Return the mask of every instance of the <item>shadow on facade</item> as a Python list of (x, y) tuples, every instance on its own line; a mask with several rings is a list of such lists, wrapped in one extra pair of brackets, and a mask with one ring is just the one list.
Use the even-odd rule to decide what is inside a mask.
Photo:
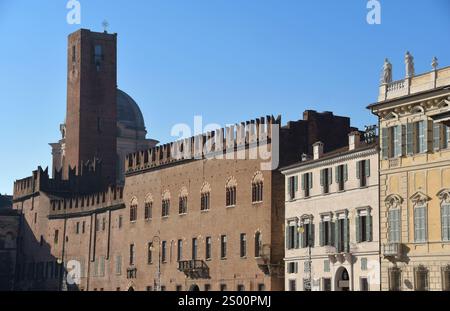
[(66, 268), (63, 260), (52, 255), (50, 244), (42, 237), (36, 237), (22, 214), (21, 214), (19, 228), (19, 237), (17, 240), (17, 253), (15, 275), (14, 290), (19, 291), (79, 291), (79, 286), (67, 284), (67, 276), (68, 272)]

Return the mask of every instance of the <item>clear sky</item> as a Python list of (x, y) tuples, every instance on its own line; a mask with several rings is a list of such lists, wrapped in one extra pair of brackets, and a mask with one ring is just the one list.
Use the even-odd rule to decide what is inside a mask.
[(67, 0), (0, 0), (0, 193), (12, 193), (13, 180), (29, 176), (38, 165), (45, 167), (51, 164), (50, 143), (60, 139), (59, 124), (64, 121), (66, 100), (66, 42), (68, 34), (80, 28), (102, 31), (102, 21), (106, 19), (110, 23), (109, 32), (118, 32), (118, 85), (138, 102), (144, 115), (149, 137), (165, 142), (171, 141), (171, 127), (178, 123), (193, 124), (194, 115), (202, 115), (204, 123), (230, 124), (269, 114), (282, 115), (283, 122), (300, 119), (305, 108), (351, 116), (354, 127), (377, 123), (365, 107), (376, 100), (383, 59), (387, 56), (393, 64), (394, 80), (404, 77), (404, 54), (408, 50), (415, 56), (416, 73), (430, 71), (432, 57), (437, 55), (441, 67), (450, 65), (450, 0), (381, 0), (381, 25), (370, 25), (366, 22), (367, 0), (325, 1), (269, 0), (81, 0), (81, 25), (70, 25), (66, 22)]

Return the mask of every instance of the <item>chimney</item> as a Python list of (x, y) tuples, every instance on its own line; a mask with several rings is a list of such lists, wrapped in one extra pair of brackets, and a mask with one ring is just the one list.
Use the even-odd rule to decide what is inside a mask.
[(316, 160), (322, 157), (323, 153), (324, 144), (320, 141), (313, 144), (313, 148), (314, 160)]
[(349, 133), (349, 150), (354, 150), (358, 148), (360, 144), (361, 141), (360, 132), (356, 131)]

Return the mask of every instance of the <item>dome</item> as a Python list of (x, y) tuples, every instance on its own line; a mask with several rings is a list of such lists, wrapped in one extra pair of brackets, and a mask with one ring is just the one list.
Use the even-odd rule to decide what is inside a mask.
[(121, 90), (117, 89), (117, 122), (122, 125), (126, 128), (138, 131), (145, 131), (145, 125), (142, 113), (139, 107), (135, 101), (127, 94)]

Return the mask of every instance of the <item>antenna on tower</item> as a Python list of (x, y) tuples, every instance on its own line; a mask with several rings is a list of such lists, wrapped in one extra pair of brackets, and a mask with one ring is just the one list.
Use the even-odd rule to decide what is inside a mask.
[(102, 25), (104, 29), (104, 33), (107, 33), (107, 30), (109, 26), (109, 24), (107, 20), (104, 20), (102, 23)]

